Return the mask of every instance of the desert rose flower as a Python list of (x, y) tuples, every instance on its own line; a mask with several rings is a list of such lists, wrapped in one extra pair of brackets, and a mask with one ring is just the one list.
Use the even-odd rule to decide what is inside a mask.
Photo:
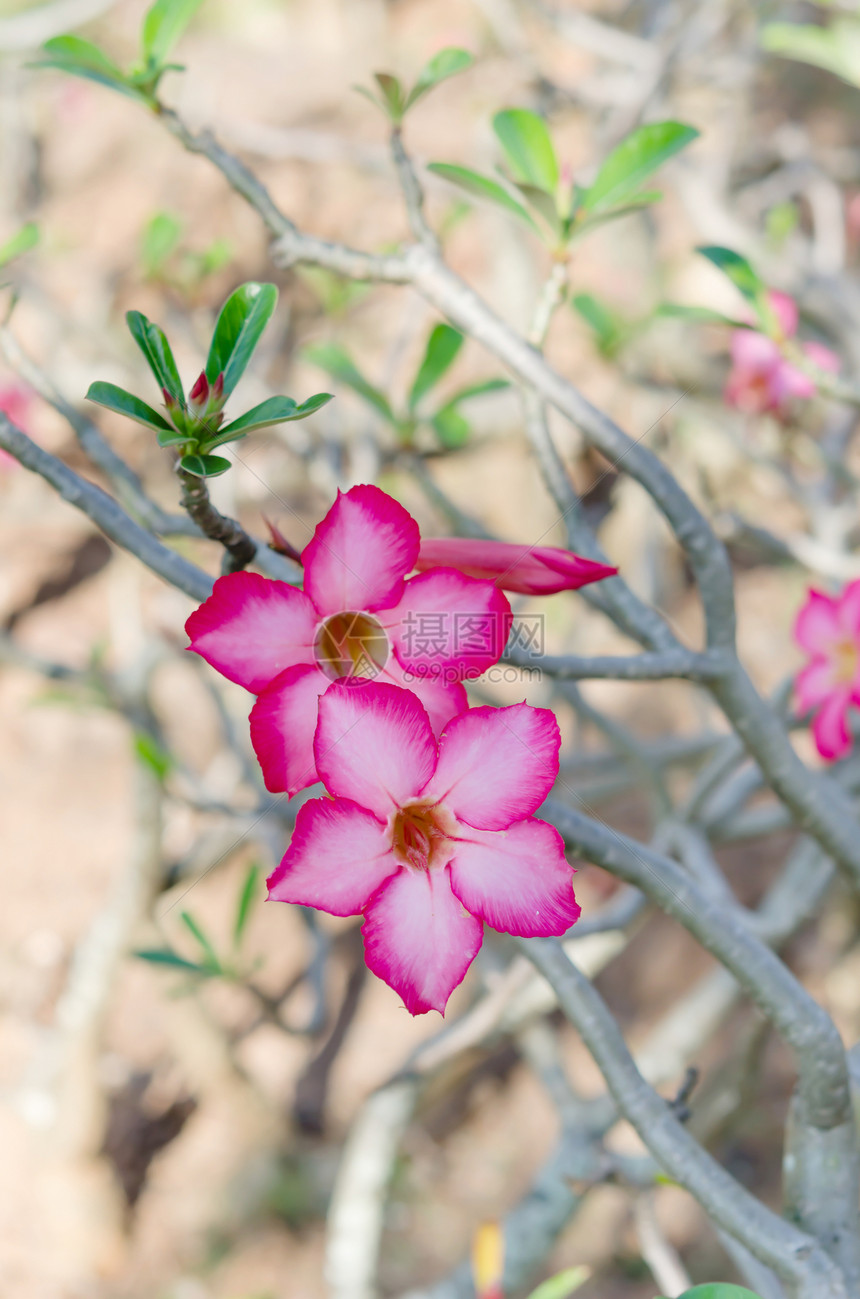
[(825, 759), (834, 760), (844, 756), (850, 750), (852, 741), (847, 724), (847, 714), (850, 707), (860, 705), (860, 581), (853, 581), (836, 597), (811, 588), (806, 602), (798, 614), (794, 629), (795, 640), (811, 657), (810, 663), (798, 673), (795, 684), (798, 707), (805, 713), (815, 708), (812, 731), (818, 751)]
[(552, 826), (531, 816), (550, 791), (558, 772), (560, 739), (556, 719), (550, 711), (521, 704), (503, 708), (478, 707), (453, 717), (436, 742), (428, 715), (414, 694), (390, 685), (371, 683), (335, 683), (321, 699), (314, 746), (318, 772), (332, 798), (312, 799), (300, 809), (288, 851), (268, 882), (271, 899), (315, 907), (337, 916), (364, 915), (362, 930), (368, 967), (400, 994), (412, 1015), (443, 1009), (482, 945), (483, 922), (500, 931), (522, 936), (562, 935), (580, 915), (560, 835)]
[(313, 749), (319, 699), (335, 680), (378, 679), (413, 689), (426, 709), (437, 735), (448, 720), (468, 706), (462, 679), (479, 675), (499, 659), (510, 631), (511, 613), (507, 599), (492, 583), (472, 578), (452, 568), (438, 567), (405, 581), (416, 564), (420, 542), (419, 526), (402, 506), (375, 486), (361, 485), (338, 497), (302, 553), (304, 590), (245, 571), (219, 578), (209, 599), (186, 622), (191, 648), (225, 676), (259, 695), (251, 713), (251, 739), (269, 790), (294, 793), (317, 780)]
[(501, 589), (526, 594), (548, 594), (575, 589), (616, 574), (618, 569), (555, 547), (528, 546), (482, 539), (456, 538), (422, 539), (416, 567), (420, 571), (437, 566), (450, 566), (473, 577), (488, 579)]
[[(815, 382), (783, 356), (781, 344), (795, 336), (798, 324), (798, 311), (794, 300), (787, 295), (774, 291), (767, 296), (776, 324), (775, 336), (769, 336), (751, 329), (738, 329), (733, 332), (731, 344), (732, 365), (725, 391), (726, 402), (747, 413), (756, 414), (771, 412), (778, 415), (785, 414), (792, 399), (813, 397), (816, 391)], [(829, 348), (815, 342), (801, 344), (801, 351), (820, 369), (834, 373), (839, 370), (840, 360)]]

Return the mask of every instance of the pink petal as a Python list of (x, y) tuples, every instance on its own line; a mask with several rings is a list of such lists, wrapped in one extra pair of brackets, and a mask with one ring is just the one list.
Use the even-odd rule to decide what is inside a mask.
[(506, 831), (463, 830), (463, 839), (458, 839), (450, 868), (452, 889), (468, 911), (481, 918), (494, 929), (524, 937), (562, 935), (574, 924), (580, 913), (572, 888), (572, 869), (564, 856), (563, 842), (557, 830), (544, 821), (530, 818), (514, 822)]
[(811, 378), (787, 361), (783, 359), (779, 366), (775, 368), (773, 376), (773, 389), (780, 407), (792, 399), (808, 399), (814, 396), (816, 391), (815, 385)]
[(387, 684), (357, 681), (334, 682), (320, 700), (318, 725), (314, 745), (317, 769), (328, 790), (335, 796), (349, 798), (385, 820), (399, 807), (415, 798), (431, 776), (435, 766), (437, 750), (427, 713), (412, 693)]
[(733, 361), (737, 367), (754, 372), (766, 372), (778, 364), (782, 360), (777, 342), (754, 330), (734, 330), (731, 339), (730, 348)]
[(559, 771), (560, 732), (555, 716), (551, 711), (522, 703), (505, 708), (477, 707), (453, 719), (442, 734), (436, 773), (421, 795), (442, 802), (458, 819), (482, 830), (501, 830), (534, 812), (551, 790)]
[(421, 677), (401, 667), (392, 655), (378, 679), (410, 691), (416, 695), (428, 714), (434, 734), (437, 739), (446, 725), (453, 717), (468, 710), (468, 699), (465, 688), (460, 682), (444, 680), (440, 677)]
[(798, 323), (798, 310), (795, 300), (788, 295), (777, 290), (773, 290), (768, 293), (769, 304), (776, 317), (782, 336), (786, 338), (793, 337), (797, 331)]
[(519, 545), (482, 539), (458, 538), (435, 538), (422, 540), (416, 568), (421, 572), (437, 567), (452, 567), (472, 577), (493, 581), (500, 589), (531, 594), (548, 594), (579, 587), (615, 574), (618, 569), (591, 560), (561, 548)]
[(321, 615), (349, 610), (372, 610), (389, 607), (399, 600), (403, 590), (403, 579), (414, 566), (420, 543), (420, 535), (417, 523), (398, 502), (374, 486), (361, 485), (352, 488), (345, 494), (339, 492), (334, 504), (317, 527), (313, 538), (301, 555), (305, 572), (304, 589)]
[(230, 680), (258, 693), (284, 670), (295, 665), (313, 663), (313, 649), (317, 616), (308, 596), (285, 583), (268, 579), (251, 572), (240, 572), (221, 577), (215, 582), (213, 593), (186, 621), (186, 631), (192, 641), (189, 647)]
[(449, 871), (445, 869), (425, 871), (405, 869), (384, 885), (368, 905), (362, 930), (368, 968), (402, 996), (408, 1012), (415, 1015), (435, 1009), (443, 1013), (452, 991), (463, 979), (482, 942), (483, 931), (482, 922), (466, 912), (451, 890)]
[(838, 602), (823, 592), (811, 588), (808, 593), (807, 601), (798, 613), (793, 630), (795, 640), (804, 649), (814, 654), (826, 655), (830, 650), (834, 641), (841, 639), (844, 635), (839, 619)]
[(833, 373), (837, 373), (841, 367), (841, 361), (838, 355), (829, 348), (815, 341), (811, 341), (804, 344), (802, 350), (811, 361), (822, 370)]
[(818, 658), (799, 672), (795, 680), (795, 695), (799, 711), (804, 714), (824, 702), (834, 690), (833, 663), (828, 659)]
[(318, 780), (313, 744), (318, 718), (318, 700), (331, 683), (317, 668), (298, 665), (281, 674), (258, 696), (249, 716), (252, 746), (262, 770), (266, 787), (271, 792), (286, 792), (291, 796)]
[(508, 600), (491, 582), (471, 578), (452, 568), (435, 568), (407, 581), (400, 604), (379, 614), (380, 620), (388, 631), (397, 657), (402, 666), (418, 675), (443, 678), (449, 681), (476, 677), (499, 660), (508, 638), (512, 617)]
[(838, 599), (837, 614), (838, 622), (844, 633), (854, 638), (860, 638), (860, 580), (856, 580), (846, 585)]
[(819, 753), (827, 760), (835, 760), (845, 756), (852, 748), (852, 740), (847, 725), (847, 713), (851, 691), (843, 690), (833, 692), (813, 720), (811, 729)]
[(314, 907), (340, 917), (359, 914), (379, 887), (401, 868), (391, 852), (389, 838), (384, 825), (368, 812), (349, 800), (312, 799), (299, 810), (290, 845), (283, 859), (268, 880), (270, 899)]

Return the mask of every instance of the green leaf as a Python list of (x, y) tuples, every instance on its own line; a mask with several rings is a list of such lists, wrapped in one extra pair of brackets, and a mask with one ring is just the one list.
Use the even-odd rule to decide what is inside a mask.
[(426, 393), (440, 381), (455, 359), (463, 343), (463, 334), (445, 323), (435, 327), (430, 334), (423, 359), (409, 394), (408, 405), (409, 410), (413, 411)]
[(36, 61), (35, 67), (51, 67), (96, 82), (134, 98), (148, 102), (147, 96), (134, 87), (120, 68), (94, 44), (74, 35), (63, 35), (49, 40), (41, 47), (45, 56)]
[(698, 1285), (684, 1292), (678, 1299), (760, 1299), (759, 1295), (744, 1287), (726, 1283), (709, 1283)]
[(440, 82), (465, 70), (475, 61), (468, 51), (454, 47), (447, 47), (436, 54), (421, 71), (417, 80), (405, 101), (404, 112)]
[(585, 1282), (591, 1274), (590, 1269), (582, 1266), (566, 1269), (541, 1283), (538, 1287), (529, 1294), (528, 1299), (565, 1299)]
[(139, 423), (158, 432), (166, 431), (171, 433), (175, 432), (165, 419), (144, 401), (116, 385), (106, 382), (98, 381), (91, 384), (86, 395), (87, 399), (134, 420)]
[(174, 765), (171, 756), (158, 742), (151, 734), (139, 730), (134, 737), (134, 746), (137, 757), (154, 772), (160, 781), (164, 780)]
[(489, 201), (503, 208), (523, 221), (535, 232), (540, 234), (540, 230), (524, 207), (519, 203), (497, 182), (471, 170), (457, 165), (444, 163), (429, 163), (428, 170), (440, 176), (475, 196)]
[(142, 31), (142, 48), (144, 60), (159, 67), (164, 63), (170, 50), (182, 34), (199, 7), (201, 0), (156, 0), (145, 15)]
[(218, 317), (205, 369), (207, 380), (212, 384), (223, 372), (225, 397), (232, 392), (244, 371), (277, 304), (278, 292), (274, 285), (249, 282), (236, 289), (226, 301)]
[(642, 182), (668, 159), (696, 138), (699, 133), (694, 127), (672, 121), (644, 125), (635, 130), (612, 151), (601, 167), (595, 180), (582, 199), (582, 206), (589, 212), (598, 211), (623, 203), (628, 200)]
[(22, 227), (8, 240), (0, 246), (0, 266), (4, 266), (19, 256), (33, 248), (39, 241), (39, 230), (36, 222), (29, 222)]
[(509, 109), (497, 113), (493, 119), (493, 128), (504, 151), (515, 180), (554, 195), (558, 184), (559, 168), (554, 148), (545, 121), (536, 114), (526, 109)]
[(207, 977), (211, 976), (213, 972), (210, 968), (188, 961), (181, 957), (170, 949), (142, 949), (134, 951), (133, 955), (139, 959), (152, 963), (183, 970)]
[(221, 445), (252, 430), (306, 418), (332, 399), (332, 394), (318, 393), (299, 406), (293, 399), (283, 396), (277, 396), (267, 399), (249, 410), (226, 426), (213, 438), (205, 440), (207, 448)]
[(159, 432), (157, 438), (158, 445), (163, 448), (167, 448), (195, 441), (192, 435), (187, 431), (178, 430), (174, 428), (169, 430)]
[(238, 897), (237, 907), (233, 930), (233, 941), (235, 949), (239, 947), (249, 918), (256, 891), (259, 874), (259, 870), (256, 864), (251, 864), (247, 872)]
[(697, 251), (723, 272), (749, 301), (758, 304), (766, 295), (766, 287), (747, 259), (734, 251), (720, 246), (700, 246)]
[(564, 224), (558, 210), (555, 198), (544, 190), (530, 185), (514, 182), (517, 189), (526, 201), (546, 222), (556, 236), (560, 238), (564, 231)]
[(210, 940), (203, 929), (190, 913), (183, 910), (180, 914), (182, 921), (200, 946), (204, 954), (206, 967), (214, 971), (221, 971), (221, 962)]
[(433, 427), (442, 446), (448, 449), (456, 449), (464, 445), (468, 440), (471, 434), (471, 425), (454, 405), (448, 404), (435, 413), (431, 421)]
[(182, 233), (182, 222), (173, 214), (166, 212), (155, 213), (145, 227), (141, 241), (140, 254), (145, 274), (152, 279), (160, 274), (167, 259), (176, 248)]
[(718, 311), (705, 307), (669, 302), (664, 302), (656, 309), (655, 316), (685, 319), (697, 322), (722, 324), (736, 328), (749, 328), (749, 323), (728, 316)]
[(472, 399), (487, 394), (507, 389), (511, 387), (510, 381), (501, 378), (495, 378), (464, 387), (452, 395), (446, 405), (450, 406), (457, 405), (464, 401)]
[(835, 20), (829, 27), (806, 24), (774, 23), (765, 25), (760, 32), (761, 47), (771, 53), (819, 67), (836, 75), (854, 86), (860, 86), (860, 24), (854, 19)]
[(382, 93), (382, 104), (393, 123), (400, 124), (405, 109), (403, 89), (398, 79), (389, 73), (375, 73), (374, 78)]
[(621, 331), (620, 322), (607, 307), (592, 295), (583, 293), (574, 296), (571, 302), (573, 308), (594, 332), (601, 350), (610, 351), (618, 341)]
[(177, 402), (184, 405), (184, 394), (176, 363), (166, 337), (160, 327), (147, 319), (143, 314), (137, 311), (130, 311), (125, 314), (128, 327), (134, 339), (144, 356), (156, 380), (160, 389), (166, 389)]
[(643, 191), (632, 197), (623, 205), (594, 213), (589, 215), (584, 208), (581, 213), (579, 219), (575, 224), (574, 233), (578, 236), (637, 211), (662, 199), (662, 193), (658, 191)]
[(196, 454), (188, 454), (181, 457), (179, 464), (180, 468), (193, 475), (204, 478), (219, 476), (231, 468), (231, 461), (223, 457), (206, 454), (202, 455)]
[(385, 396), (366, 379), (357, 368), (343, 347), (335, 343), (317, 345), (306, 349), (304, 355), (308, 359), (357, 393), (393, 426), (396, 422), (391, 407)]

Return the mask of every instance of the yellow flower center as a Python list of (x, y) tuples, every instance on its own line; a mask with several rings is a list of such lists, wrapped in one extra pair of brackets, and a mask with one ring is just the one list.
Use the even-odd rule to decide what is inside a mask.
[(858, 647), (853, 639), (847, 638), (835, 644), (833, 655), (834, 676), (837, 682), (847, 684), (853, 681), (858, 672)]
[(365, 612), (346, 611), (328, 617), (319, 627), (314, 644), (315, 659), (322, 672), (331, 680), (350, 678), (374, 679), (386, 664), (390, 651), (388, 637), (377, 619)]

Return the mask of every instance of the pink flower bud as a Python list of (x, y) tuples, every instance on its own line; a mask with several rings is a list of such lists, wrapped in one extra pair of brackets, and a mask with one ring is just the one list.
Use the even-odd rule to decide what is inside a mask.
[(173, 413), (180, 406), (177, 400), (166, 388), (162, 387), (162, 393), (165, 406), (169, 413)]
[(189, 393), (189, 399), (196, 407), (201, 408), (205, 405), (208, 400), (210, 391), (209, 384), (204, 371), (200, 375)]
[(479, 539), (455, 538), (422, 539), (416, 569), (421, 572), (438, 567), (455, 568), (469, 576), (492, 581), (499, 589), (527, 594), (546, 594), (575, 589), (616, 574), (618, 569), (555, 547), (529, 546)]

